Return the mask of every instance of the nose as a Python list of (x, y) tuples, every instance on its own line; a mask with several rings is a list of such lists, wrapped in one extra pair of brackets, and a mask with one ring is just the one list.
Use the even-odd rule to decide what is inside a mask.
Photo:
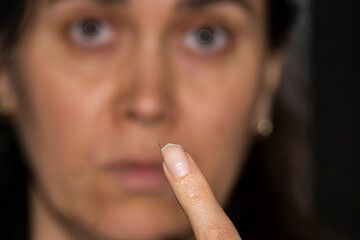
[(166, 57), (160, 43), (154, 39), (147, 39), (143, 37), (140, 46), (135, 52), (133, 74), (131, 74), (132, 92), (128, 96), (125, 109), (125, 116), (128, 120), (135, 121), (142, 124), (151, 125), (162, 123), (171, 116), (172, 109), (171, 105), (173, 101), (173, 91), (168, 72), (168, 67), (166, 64)]
[(166, 104), (163, 96), (159, 92), (155, 90), (153, 86), (151, 88), (143, 87), (134, 95), (130, 97), (132, 98), (129, 102), (125, 111), (125, 117), (129, 120), (138, 122), (146, 125), (159, 123), (165, 120), (168, 114)]

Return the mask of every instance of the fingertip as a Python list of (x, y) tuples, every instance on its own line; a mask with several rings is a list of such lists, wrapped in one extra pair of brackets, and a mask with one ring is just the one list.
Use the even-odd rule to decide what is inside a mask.
[(171, 143), (167, 143), (161, 150), (161, 151), (163, 158), (166, 167), (174, 178), (179, 178), (183, 177), (188, 174), (189, 170), (189, 161), (187, 156), (185, 153), (184, 148), (180, 145)]

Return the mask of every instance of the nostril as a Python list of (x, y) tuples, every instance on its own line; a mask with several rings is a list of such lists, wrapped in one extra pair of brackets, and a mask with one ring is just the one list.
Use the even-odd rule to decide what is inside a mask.
[(131, 121), (138, 122), (148, 125), (151, 124), (155, 124), (161, 122), (165, 119), (165, 114), (163, 113), (148, 115), (140, 114), (137, 112), (130, 110), (127, 113), (127, 119)]
[(134, 111), (130, 110), (126, 112), (128, 113), (126, 114), (128, 119), (135, 119), (136, 117), (136, 113), (135, 115)]

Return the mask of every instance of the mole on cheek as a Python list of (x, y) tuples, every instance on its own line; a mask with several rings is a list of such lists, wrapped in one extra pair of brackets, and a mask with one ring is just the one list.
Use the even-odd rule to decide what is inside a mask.
[(80, 166), (75, 166), (77, 167), (73, 167), (71, 170), (71, 175), (75, 178), (81, 178), (84, 174), (84, 168), (83, 168)]
[(225, 121), (221, 119), (219, 119), (215, 121), (212, 124), (212, 128), (214, 132), (215, 136), (216, 136), (220, 135), (224, 133), (225, 130), (226, 132), (226, 126), (227, 126)]

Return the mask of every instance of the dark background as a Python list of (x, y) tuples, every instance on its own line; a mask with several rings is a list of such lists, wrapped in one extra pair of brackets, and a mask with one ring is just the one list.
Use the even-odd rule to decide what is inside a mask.
[(321, 218), (325, 221), (327, 225), (342, 235), (347, 239), (356, 240), (360, 239), (360, 187), (359, 162), (360, 158), (359, 151), (360, 126), (359, 109), (359, 96), (360, 66), (359, 62), (360, 50), (360, 39), (359, 34), (360, 26), (360, 9), (356, 0), (337, 1), (333, 0), (313, 0), (312, 12), (313, 30), (311, 71), (315, 104), (314, 110), (315, 118), (315, 155), (317, 162), (315, 167), (316, 181), (316, 200)]
[(328, 226), (347, 240), (360, 240), (360, 169), (359, 165), (360, 157), (360, 119), (359, 115), (360, 103), (359, 85), (360, 77), (360, 15), (359, 0), (313, 0), (311, 6), (312, 29), (311, 52), (311, 81), (313, 89), (315, 125), (314, 139), (315, 157), (316, 194), (315, 199), (320, 217)]

